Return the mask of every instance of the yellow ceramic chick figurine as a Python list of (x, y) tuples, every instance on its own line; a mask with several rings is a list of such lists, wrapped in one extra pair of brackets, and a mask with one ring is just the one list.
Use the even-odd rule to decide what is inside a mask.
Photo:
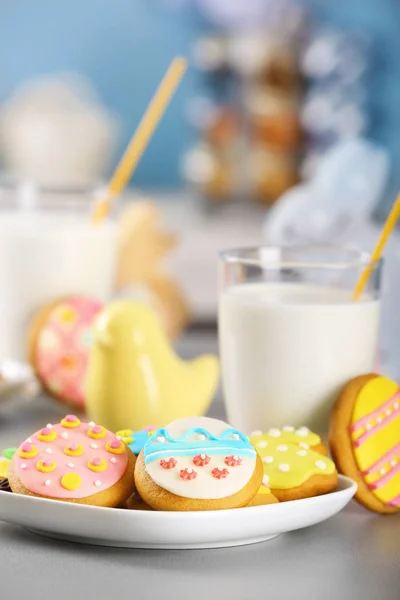
[(94, 337), (86, 384), (87, 397), (86, 406), (89, 417), (113, 431), (127, 428), (139, 430), (151, 423), (164, 425), (178, 418), (205, 415), (216, 389), (219, 372), (218, 359), (210, 354), (185, 362), (176, 356), (164, 333), (155, 311), (142, 303), (126, 300), (110, 303), (98, 316), (93, 333)]

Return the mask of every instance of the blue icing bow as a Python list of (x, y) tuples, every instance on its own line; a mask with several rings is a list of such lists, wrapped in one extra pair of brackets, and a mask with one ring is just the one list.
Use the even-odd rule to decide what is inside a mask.
[[(255, 457), (256, 453), (249, 441), (242, 433), (235, 429), (229, 428), (222, 433), (219, 437), (213, 435), (205, 429), (200, 427), (189, 429), (184, 435), (178, 438), (172, 437), (164, 427), (160, 429), (148, 439), (144, 447), (144, 460), (146, 465), (159, 457), (172, 455), (195, 455), (199, 453), (206, 453), (210, 455), (233, 453), (236, 455)], [(186, 441), (194, 434), (201, 434), (205, 436), (206, 440), (192, 441), (194, 440)], [(158, 441), (158, 437), (163, 437), (168, 443)], [(227, 439), (233, 436), (237, 437), (237, 439)]]

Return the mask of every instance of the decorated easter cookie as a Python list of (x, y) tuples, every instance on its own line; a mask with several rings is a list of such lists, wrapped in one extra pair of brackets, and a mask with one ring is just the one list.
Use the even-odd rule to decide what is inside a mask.
[(331, 415), (329, 440), (332, 454), (340, 472), (353, 478), (358, 484), (356, 499), (367, 508), (380, 513), (390, 513), (400, 511), (400, 389), (397, 383), (385, 377), (373, 374), (369, 374), (355, 378), (344, 387), (338, 398)]
[(319, 495), (332, 491), (337, 486), (337, 473), (334, 463), (328, 458), (308, 448), (289, 442), (283, 441), (281, 436), (267, 436), (257, 433), (249, 438), (262, 459), (264, 474), (263, 484), (268, 486), (279, 501), (287, 501)]
[(17, 493), (91, 505), (116, 507), (124, 503), (134, 490), (134, 469), (136, 458), (120, 439), (104, 428), (93, 423), (83, 423), (74, 415), (68, 415), (58, 424), (48, 425), (32, 435), (21, 444), (11, 462), (8, 475), (12, 491)]
[(296, 428), (292, 426), (285, 426), (281, 428), (271, 428), (265, 433), (258, 431), (253, 431), (249, 436), (256, 448), (260, 447), (262, 448), (265, 443), (277, 443), (281, 444), (290, 443), (298, 445), (301, 449), (310, 449), (323, 455), (327, 455), (327, 449), (321, 440), (320, 436), (304, 426)]
[(83, 408), (85, 401), (84, 383), (87, 369), (89, 352), (92, 344), (92, 336), (91, 332), (94, 319), (103, 306), (95, 299), (76, 297), (72, 297), (59, 300), (44, 308), (36, 317), (32, 325), (29, 346), (30, 361), (40, 382), (49, 394), (59, 400), (74, 407)]
[(133, 453), (137, 456), (143, 448), (147, 441), (149, 437), (155, 433), (158, 428), (154, 426), (150, 426), (145, 428), (141, 431), (133, 431), (129, 429), (120, 430), (116, 432), (117, 437), (119, 437), (130, 449)]
[(247, 438), (239, 431), (220, 421), (204, 417), (194, 417), (175, 421), (166, 427), (159, 430), (149, 438), (139, 456), (135, 470), (135, 483), (141, 498), (154, 509), (171, 511), (210, 510), (241, 507), (247, 505), (257, 492), (262, 482), (263, 472), (261, 460)]

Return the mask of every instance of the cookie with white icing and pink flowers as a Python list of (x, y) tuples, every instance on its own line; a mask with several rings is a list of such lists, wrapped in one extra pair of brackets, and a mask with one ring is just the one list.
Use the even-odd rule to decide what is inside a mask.
[(225, 509), (246, 506), (258, 492), (263, 479), (263, 469), (261, 459), (244, 434), (221, 421), (205, 417), (194, 417), (177, 420), (166, 427), (157, 430), (147, 441), (137, 460), (135, 471), (135, 483), (141, 498), (155, 510), (184, 511)]
[(134, 490), (134, 471), (136, 458), (130, 450), (117, 436), (101, 426), (94, 423), (82, 423), (76, 415), (68, 415), (58, 424), (50, 424), (33, 434), (20, 445), (13, 457), (8, 470), (8, 478), (13, 493), (105, 507), (117, 507), (124, 504)]

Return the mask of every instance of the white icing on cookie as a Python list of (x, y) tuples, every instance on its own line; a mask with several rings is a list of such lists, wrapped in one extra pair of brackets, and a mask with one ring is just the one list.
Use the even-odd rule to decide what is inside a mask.
[[(214, 455), (215, 445), (207, 451), (207, 437), (201, 441), (202, 447), (198, 448), (200, 434), (196, 434), (186, 441), (190, 454), (174, 453), (174, 442), (167, 441), (168, 451), (158, 455), (157, 446), (159, 442), (153, 441), (151, 447), (157, 457), (146, 464), (146, 471), (157, 485), (178, 496), (196, 499), (218, 499), (234, 495), (248, 484), (253, 475), (256, 466), (257, 454), (248, 442), (248, 454), (241, 453), (241, 444), (240, 435), (234, 434), (225, 439), (238, 443), (228, 449)], [(201, 428), (218, 438), (227, 430), (232, 428), (227, 424), (218, 420), (205, 417), (179, 419), (166, 427), (167, 434), (173, 438), (180, 438), (193, 428)], [(231, 466), (224, 461), (229, 456), (235, 460), (242, 459), (239, 465)], [(176, 460), (176, 465), (171, 468), (165, 468), (167, 458)], [(204, 466), (195, 465), (193, 460), (196, 456), (200, 458), (199, 464), (204, 461)]]

